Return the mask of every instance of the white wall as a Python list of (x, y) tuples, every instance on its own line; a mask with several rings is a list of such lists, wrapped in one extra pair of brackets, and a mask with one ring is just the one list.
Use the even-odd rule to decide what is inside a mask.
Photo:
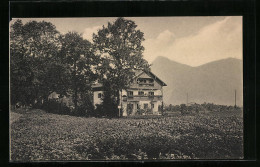
[(127, 103), (126, 102), (122, 102), (123, 116), (127, 116)]
[(126, 90), (122, 90), (122, 96), (125, 95), (127, 95), (127, 91)]
[(94, 97), (94, 101), (93, 99), (94, 105), (95, 106), (97, 104), (101, 104), (102, 103), (102, 99), (100, 98), (98, 98), (98, 94), (101, 93), (102, 93), (103, 96), (103, 91), (94, 91), (94, 96), (93, 94)]
[(154, 106), (154, 107), (153, 111), (156, 112), (158, 112), (158, 107), (161, 103), (161, 101), (156, 101), (158, 102), (153, 102)]

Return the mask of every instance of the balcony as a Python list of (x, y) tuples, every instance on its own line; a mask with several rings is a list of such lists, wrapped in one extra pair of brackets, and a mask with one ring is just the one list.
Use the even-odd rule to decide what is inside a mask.
[(152, 101), (150, 100), (155, 101), (163, 100), (162, 99), (162, 95), (135, 95), (131, 96), (126, 96), (122, 97), (123, 99), (121, 100), (126, 101)]
[(137, 84), (141, 87), (147, 87), (148, 86), (149, 87), (153, 87), (154, 85), (154, 83), (139, 83)]
[(158, 85), (154, 83), (133, 83), (135, 84), (132, 84), (131, 83), (130, 88), (141, 89), (160, 89), (162, 88)]

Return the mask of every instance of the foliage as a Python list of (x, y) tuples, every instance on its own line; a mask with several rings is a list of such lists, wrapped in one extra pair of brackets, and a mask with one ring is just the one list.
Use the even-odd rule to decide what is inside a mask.
[(71, 115), (71, 109), (63, 103), (59, 102), (55, 100), (49, 100), (47, 101), (40, 106), (39, 107), (51, 113), (60, 114), (64, 114)]
[(102, 103), (98, 105), (96, 105), (95, 116), (100, 117), (117, 117), (119, 116), (118, 113), (119, 112), (117, 106), (117, 97), (115, 97), (112, 90), (109, 90), (110, 86), (108, 82), (107, 81), (104, 85), (105, 89), (104, 94), (102, 97)]
[(145, 110), (143, 109), (139, 109), (141, 108), (137, 109), (136, 115), (141, 115), (145, 114)]
[(142, 55), (144, 48), (141, 43), (144, 41), (143, 33), (136, 29), (137, 25), (133, 21), (122, 18), (118, 18), (115, 22), (111, 23), (99, 30), (97, 34), (93, 34), (93, 44), (88, 41), (83, 39), (82, 35), (75, 32), (69, 32), (65, 35), (61, 35), (53, 24), (48, 22), (43, 21), (39, 22), (35, 21), (30, 21), (24, 25), (21, 20), (15, 21), (11, 26), (10, 39), (11, 61), (11, 101), (13, 105), (19, 102), (25, 105), (43, 105), (44, 102), (48, 103), (47, 100), (49, 95), (54, 92), (58, 93), (62, 97), (70, 95), (73, 100), (75, 113), (81, 113), (80, 115), (93, 106), (91, 104), (92, 100), (91, 85), (97, 78), (105, 85), (107, 85), (107, 95), (103, 106), (106, 110), (102, 113), (108, 116), (116, 115), (117, 106), (119, 102), (119, 91), (127, 87), (133, 77), (135, 69), (142, 69), (149, 70), (149, 66), (146, 60), (144, 60)]
[(71, 94), (73, 94), (73, 99), (75, 110), (77, 111), (78, 104), (80, 99), (79, 100), (79, 95), (83, 95), (87, 93), (90, 89), (90, 83), (96, 79), (96, 75), (93, 73), (92, 68), (97, 62), (98, 61), (93, 52), (91, 43), (88, 41), (83, 39), (83, 37), (79, 34), (75, 32), (70, 32), (66, 34), (65, 34), (61, 41), (62, 41), (61, 55), (63, 60), (63, 63), (67, 65), (67, 67), (69, 70), (69, 75), (67, 75), (67, 78), (69, 78), (68, 87), (69, 89)]
[(183, 114), (188, 114), (192, 112), (196, 113), (208, 111), (220, 112), (225, 111), (225, 112), (238, 111), (242, 111), (242, 108), (238, 107), (223, 105), (219, 105), (211, 103), (207, 103), (199, 104), (195, 103), (187, 106), (186, 104), (177, 105), (173, 105), (171, 104), (167, 106), (165, 106), (165, 110), (169, 112), (181, 112)]
[[(107, 26), (103, 26), (98, 32), (98, 33), (93, 35), (94, 46), (96, 50), (96, 54), (101, 57), (101, 62), (97, 69), (100, 75), (100, 79), (102, 83), (108, 83), (109, 87), (108, 89), (109, 93), (118, 98), (120, 90), (127, 88), (134, 75), (134, 69), (147, 69), (149, 66), (146, 60), (144, 59), (142, 54), (144, 49), (142, 45), (142, 41), (144, 41), (143, 33), (139, 30), (136, 29), (137, 25), (133, 21), (122, 18), (118, 18), (115, 22), (111, 23), (109, 22)], [(116, 102), (119, 103), (119, 101)]]
[(53, 65), (53, 60), (56, 59), (58, 53), (60, 49), (60, 43), (59, 41), (60, 35), (53, 24), (43, 21), (39, 22), (31, 21), (23, 25), (21, 20), (17, 20), (11, 25), (10, 34), (10, 62), (11, 96), (11, 103), (14, 104), (20, 102), (25, 105), (33, 104), (35, 100), (39, 100), (42, 98), (46, 98), (51, 90), (50, 85), (47, 84), (46, 79), (51, 78), (46, 76), (47, 72), (49, 68)]
[(86, 118), (46, 113), (40, 110), (33, 110), (23, 113), (11, 126), (11, 161), (61, 160), (112, 160), (116, 159), (121, 160), (172, 159), (239, 159), (243, 158), (243, 119), (240, 112), (232, 114), (224, 111), (218, 114), (201, 114), (192, 116), (190, 115), (171, 117), (155, 117), (134, 119), (134, 118), (113, 119), (101, 118)]
[[(95, 116), (99, 116), (95, 113), (93, 104), (83, 104), (79, 105), (77, 110), (74, 109), (74, 107), (67, 104), (60, 99), (49, 99), (42, 104), (38, 104), (34, 105), (34, 108), (41, 109), (42, 109), (48, 112), (49, 113), (59, 114), (64, 115), (79, 116), (84, 117)], [(88, 103), (90, 103), (89, 101)]]
[[(56, 92), (62, 97), (69, 95), (72, 95), (74, 103), (75, 114), (83, 113), (87, 110), (93, 108), (90, 89), (91, 82), (97, 78), (93, 71), (93, 66), (97, 65), (98, 59), (94, 54), (92, 44), (88, 41), (83, 39), (81, 35), (74, 32), (70, 32), (64, 35), (61, 35), (53, 24), (43, 21), (39, 22), (31, 21), (23, 25), (20, 19), (11, 24), (10, 37), (10, 55), (11, 59), (10, 63), (11, 89), (11, 104), (21, 103), (23, 105), (38, 107), (55, 106), (54, 102), (48, 102), (48, 97), (51, 93)], [(77, 111), (78, 106), (80, 106), (79, 111)], [(51, 108), (49, 112), (54, 112)]]

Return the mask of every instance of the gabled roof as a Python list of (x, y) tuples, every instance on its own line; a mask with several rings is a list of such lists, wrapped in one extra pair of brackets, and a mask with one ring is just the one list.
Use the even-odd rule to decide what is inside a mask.
[(136, 72), (137, 76), (136, 74), (134, 78), (136, 78), (140, 76), (141, 74), (145, 73), (155, 80), (163, 86), (167, 86), (168, 85), (164, 82), (153, 73), (151, 71), (147, 71), (141, 70), (140, 71), (138, 70), (137, 74)]
[(100, 91), (103, 90), (103, 84), (101, 83), (96, 83), (91, 86), (92, 90), (96, 91)]
[[(135, 77), (133, 78), (136, 78), (140, 76), (141, 74), (145, 73), (155, 80), (156, 81), (161, 85), (163, 86), (167, 86), (167, 84), (165, 83), (153, 73), (151, 71), (147, 71), (141, 70), (140, 71), (139, 69), (134, 71), (135, 73)], [(97, 83), (99, 82), (92, 84), (92, 90), (97, 90), (95, 91), (99, 90), (103, 90), (103, 84), (101, 83)]]
[(144, 72), (144, 71), (140, 69), (136, 69), (137, 70), (134, 70), (135, 76), (134, 79), (137, 75), (138, 76)]

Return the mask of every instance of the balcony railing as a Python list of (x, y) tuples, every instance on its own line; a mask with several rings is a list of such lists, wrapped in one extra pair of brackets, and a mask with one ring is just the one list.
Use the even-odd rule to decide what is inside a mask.
[(154, 83), (139, 83), (138, 82), (139, 86), (143, 87), (141, 86), (154, 86)]
[(162, 99), (162, 95), (134, 95), (132, 96), (125, 96), (123, 97), (123, 101), (129, 101), (138, 100), (136, 101), (141, 100), (161, 100)]

